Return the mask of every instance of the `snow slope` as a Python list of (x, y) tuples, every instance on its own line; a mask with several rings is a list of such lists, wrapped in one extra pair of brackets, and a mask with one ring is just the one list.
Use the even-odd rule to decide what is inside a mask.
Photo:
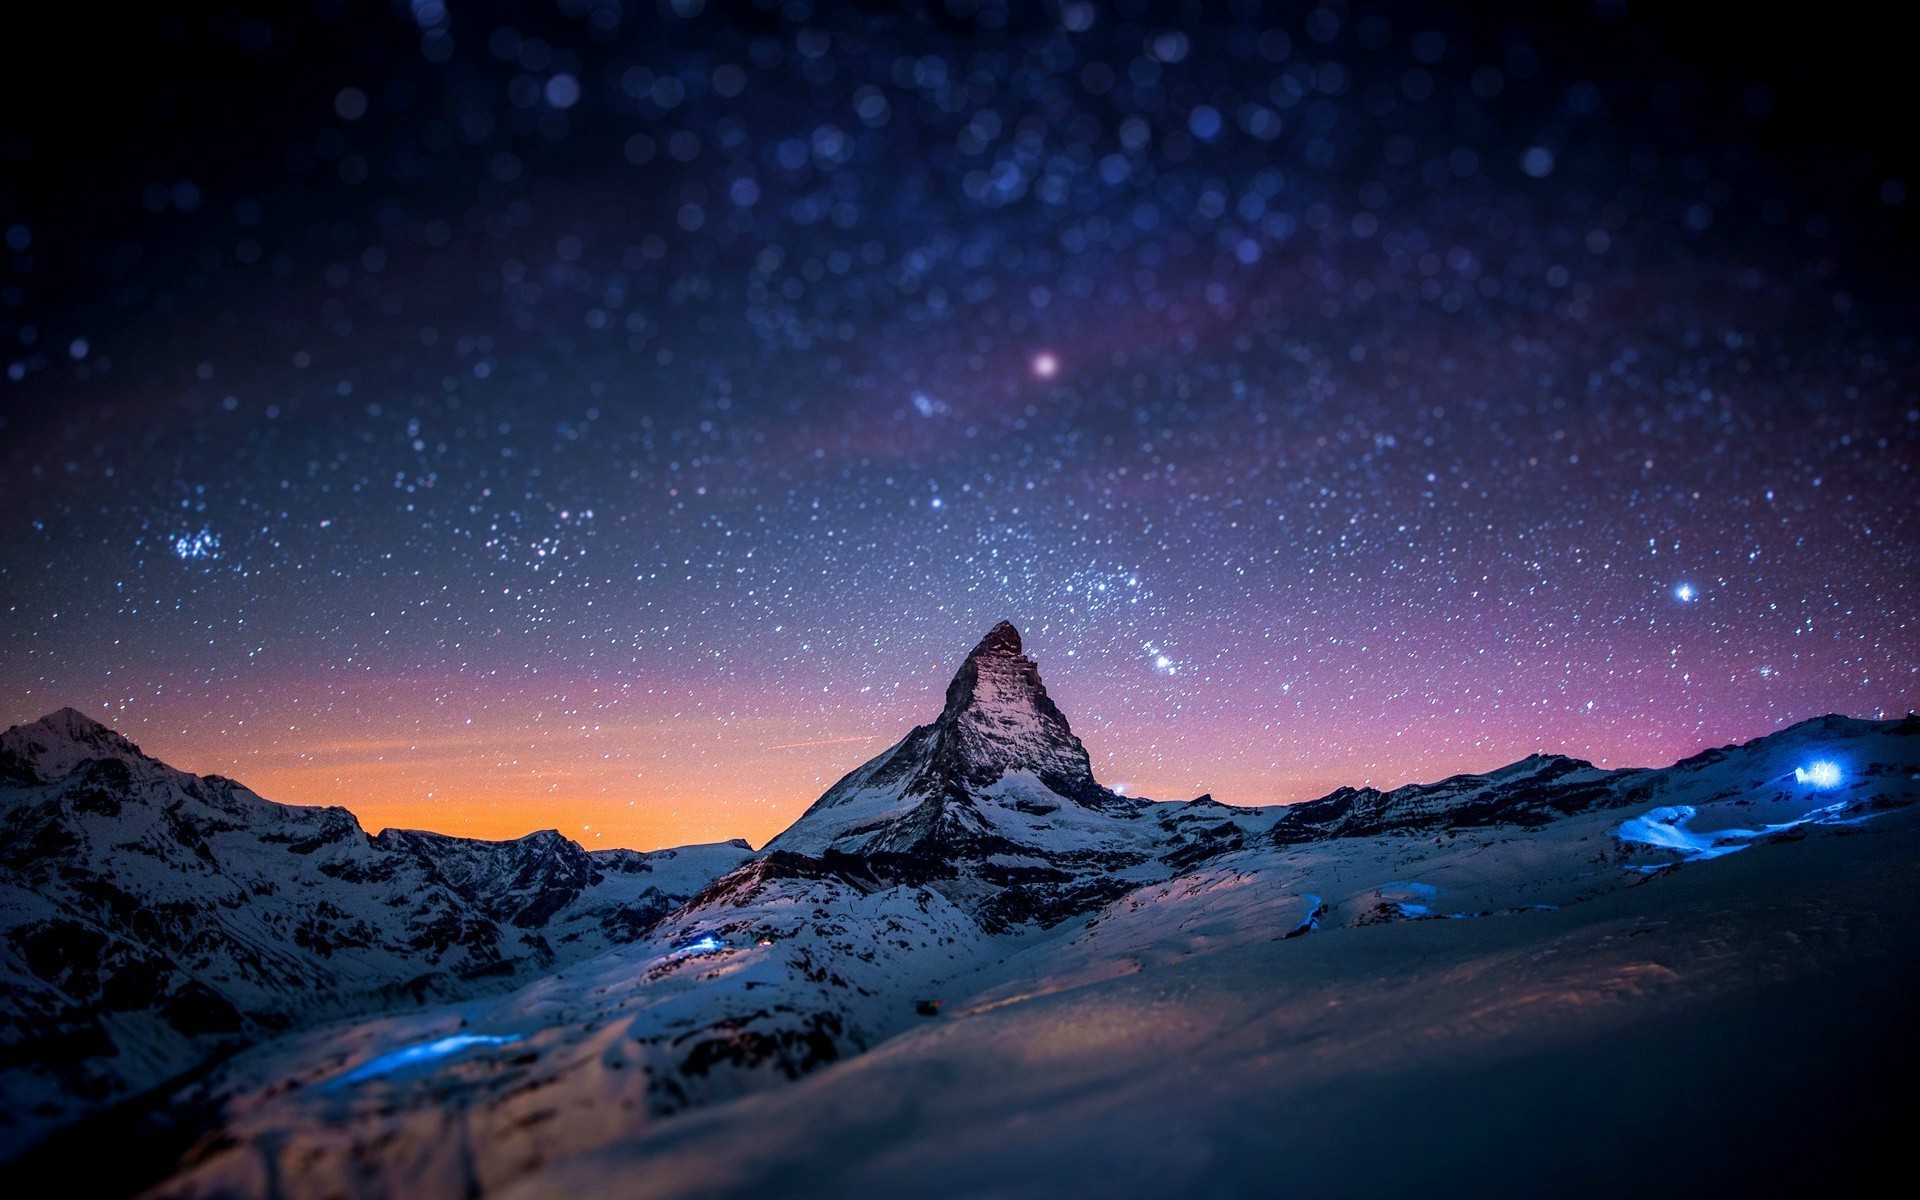
[[(152, 1148), (154, 1196), (1267, 1194), (1277, 1147), (1290, 1177), (1335, 1187), (1357, 1129), (1447, 1155), (1425, 1130), (1457, 1127), (1464, 1111), (1539, 1125), (1537, 1099), (1509, 1113), (1513, 1089), (1546, 1088), (1621, 1033), (1667, 1045), (1771, 1020), (1760, 996), (1837, 979), (1851, 1011), (1879, 1011), (1868, 968), (1899, 959), (1919, 938), (1862, 899), (1861, 879), (1919, 894), (1920, 724), (1827, 717), (1653, 771), (1537, 756), (1484, 775), (1385, 791), (1347, 789), (1279, 811), (1120, 798), (1094, 782), (1084, 753), (1010, 626), (996, 627), (961, 664), (939, 717), (849, 775), (763, 853), (740, 845), (590, 854), (555, 834), (484, 843), (392, 830), (370, 840), (339, 810), (282, 809), (227, 783), (174, 773), (75, 713), (0, 739), (5, 951), (86, 944), (52, 910), (91, 903), (98, 871), (129, 895), (184, 906), (189, 938), (137, 944), (204, 982), (253, 1024), (229, 1036), (258, 1043), (215, 1059), (207, 1035), (154, 1033), (157, 998), (131, 1027), (109, 997), (97, 951), (69, 988), (60, 962), (7, 960), (25, 995), (75, 1025), (92, 1019), (124, 1048), (54, 1069), (25, 1049), (43, 1012), (15, 1017), (13, 1100), (95, 1072), (123, 1091), (202, 1063), (142, 1109), (180, 1142)], [(293, 921), (331, 909), (359, 917), (356, 938), (303, 947)], [(225, 947), (243, 934), (287, 957), (250, 975)], [(1662, 1131), (1620, 1113), (1593, 1128), (1659, 1140)], [(1436, 1097), (1446, 1078), (1478, 1078), (1489, 1091)], [(126, 1067), (154, 1044), (175, 1056), (132, 1075)], [(418, 938), (445, 920), (471, 932), (446, 943)], [(129, 834), (160, 838), (149, 855), (124, 857)], [(1519, 1063), (1510, 1076), (1473, 1072), (1486, 1061)]]
[[(1675, 1021), (1709, 1039), (1720, 1021), (1749, 1019), (1780, 980), (1865, 979), (1920, 937), (1875, 919), (1878, 941), (1849, 940), (1872, 908), (1857, 891), (1836, 892), (1835, 858), (1874, 838), (1875, 869), (1915, 894), (1920, 724), (1823, 720), (1659, 771), (1615, 773), (1605, 799), (1584, 798), (1551, 821), (1533, 819), (1535, 789), (1516, 822), (1445, 823), (1418, 790), (1395, 831), (1303, 841), (1259, 836), (1183, 871), (1164, 870), (1074, 918), (995, 930), (942, 893), (953, 886), (971, 903), (980, 881), (956, 872), (925, 877), (916, 857), (770, 854), (723, 878), (639, 943), (504, 996), (376, 1023), (351, 1023), (244, 1055), (206, 1086), (226, 1107), (210, 1149), (154, 1193), (172, 1198), (261, 1194), (273, 1178), (280, 1196), (841, 1196), (1058, 1194), (1064, 1184), (1099, 1195), (1264, 1194), (1277, 1147), (1308, 1160), (1326, 1188), (1340, 1176), (1323, 1143), (1353, 1148), (1352, 1133), (1312, 1111), (1325, 1095), (1369, 1130), (1439, 1120), (1480, 1101), (1408, 1093), (1502, 1055), (1527, 1064), (1494, 1087), (1549, 1087), (1565, 1056), (1596, 1038), (1671, 1036)], [(1646, 814), (1685, 801), (1704, 829), (1848, 807), (1858, 825), (1802, 825), (1754, 840), (1765, 883), (1711, 880), (1724, 866), (1623, 838)], [(506, 1039), (357, 1084), (365, 1064), (461, 1034)], [(1796, 789), (1790, 767), (1813, 753), (1845, 757), (1851, 773), (1839, 789)], [(1611, 1125), (1657, 1139), (1665, 1126), (1624, 1113)], [(1529, 773), (1506, 771), (1463, 796), (1495, 791)], [(1750, 908), (1781, 913), (1781, 925), (1741, 925)], [(916, 1014), (919, 1000), (942, 1000), (938, 1018)]]
[[(236, 1058), (209, 1086), (227, 1098), (216, 1148), (161, 1188), (166, 1196), (391, 1195), (452, 1198), (493, 1190), (558, 1157), (605, 1145), (674, 1113), (786, 1083), (883, 1042), (917, 1019), (909, 1003), (931, 980), (976, 966), (995, 946), (976, 922), (933, 889), (819, 869), (817, 861), (774, 856), (728, 876), (640, 941), (500, 997), (330, 1028)], [(367, 1063), (385, 1064), (413, 1050), (415, 1058), (367, 1076)]]
[[(1911, 993), (1920, 980), (1920, 831), (1910, 810), (1851, 836), (1820, 834), (1604, 891), (1578, 905), (1474, 920), (1414, 920), (1274, 938), (1299, 909), (1291, 900), (1203, 936), (1170, 929), (1133, 970), (1046, 969), (951, 1004), (955, 1012), (797, 1084), (691, 1114), (528, 1174), (505, 1196), (837, 1200), (906, 1196), (941, 1198), (1374, 1196), (1871, 1195), (1904, 1164), (1920, 1040), (1911, 1022)], [(1451, 851), (1445, 870), (1538, 877), (1490, 836), (1479, 852)]]

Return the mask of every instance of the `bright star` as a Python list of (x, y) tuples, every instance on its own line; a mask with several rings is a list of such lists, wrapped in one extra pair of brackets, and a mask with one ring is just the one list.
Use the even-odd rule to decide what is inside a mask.
[(1696, 590), (1691, 584), (1683, 583), (1675, 587), (1673, 594), (1680, 602), (1690, 602), (1696, 598)]
[(1035, 375), (1042, 379), (1051, 379), (1057, 374), (1060, 366), (1059, 360), (1055, 354), (1049, 351), (1042, 351), (1032, 360), (1032, 369)]

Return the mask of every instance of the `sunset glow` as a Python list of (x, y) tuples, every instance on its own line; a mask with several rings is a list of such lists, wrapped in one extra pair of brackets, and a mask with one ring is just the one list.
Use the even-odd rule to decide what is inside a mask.
[[(906, 680), (882, 699), (866, 692), (830, 714), (797, 718), (793, 699), (807, 688), (745, 687), (739, 697), (717, 683), (665, 697), (629, 696), (588, 723), (556, 702), (533, 709), (474, 696), (472, 717), (441, 716), (452, 704), (409, 693), (399, 681), (348, 709), (308, 716), (302, 704), (266, 702), (247, 723), (222, 724), (187, 713), (164, 725), (148, 704), (100, 715), (158, 757), (198, 772), (227, 775), (282, 803), (347, 806), (371, 832), (393, 825), (496, 839), (552, 827), (590, 846), (656, 847), (743, 837), (759, 846), (786, 826), (840, 776), (938, 713), (947, 673), (899, 663)], [(1160, 685), (1166, 715), (1133, 712), (1116, 698), (1138, 668), (1079, 653), (1068, 659), (1034, 634), (1032, 642), (1055, 700), (1071, 712), (1099, 777), (1135, 795), (1183, 800), (1207, 791), (1226, 803), (1257, 805), (1313, 799), (1346, 784), (1389, 787), (1497, 767), (1548, 747), (1610, 766), (1665, 764), (1722, 741), (1765, 734), (1775, 726), (1759, 693), (1713, 708), (1714, 738), (1662, 726), (1630, 681), (1552, 706), (1521, 700), (1526, 722), (1491, 730), (1476, 713), (1433, 714), (1430, 698), (1365, 704), (1300, 688), (1284, 694), (1289, 705), (1324, 706), (1328, 713), (1243, 735), (1235, 704), (1266, 712), (1269, 688), (1211, 685), (1209, 697), (1182, 705), (1180, 678), (1145, 669)], [(1489, 672), (1479, 692), (1504, 710), (1499, 672)]]

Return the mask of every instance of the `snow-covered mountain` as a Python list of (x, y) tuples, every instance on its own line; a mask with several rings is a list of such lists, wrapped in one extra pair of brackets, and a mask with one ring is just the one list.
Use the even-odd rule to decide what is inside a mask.
[(1045, 690), (1035, 662), (1024, 654), (1020, 635), (1013, 625), (1002, 621), (965, 658), (946, 691), (945, 707), (934, 722), (913, 729), (903, 740), (841, 779), (770, 845), (773, 849), (804, 853), (916, 853), (945, 858), (981, 859), (995, 855), (1073, 856), (1125, 843), (1125, 824), (1147, 804), (1112, 793), (1094, 780), (1087, 752)]
[(130, 741), (69, 708), (0, 735), (0, 1082), (0, 1153), (79, 1113), (155, 1085), (235, 1047), (341, 1015), (478, 994), (624, 943), (752, 853), (744, 842), (642, 855), (627, 850), (590, 854), (551, 830), (501, 844), (394, 830), (371, 839), (346, 809), (293, 807), (266, 801), (230, 779), (180, 772), (144, 754)]
[(1188, 803), (1159, 803), (1117, 794), (1095, 781), (1086, 749), (1049, 696), (1015, 626), (1001, 621), (966, 656), (950, 684), (940, 716), (841, 779), (768, 847), (774, 852), (890, 858), (893, 869), (943, 879), (942, 889), (997, 930), (1028, 922), (1050, 924), (1096, 906), (1146, 880), (1165, 877), (1171, 864), (1206, 852), (1273, 824), (1272, 812), (1223, 806), (1206, 797)]
[[(1007, 1178), (979, 1174), (996, 1138), (1018, 1134), (1020, 1106), (1054, 1105), (1059, 1137), (1124, 1160), (1152, 1143), (1115, 1142), (1098, 1098), (1138, 1068), (1174, 1091), (1193, 1085), (1157, 1046), (1210, 1055), (1260, 1019), (1241, 993), (1281, 988), (1296, 960), (1326, 989), (1286, 1019), (1368, 1062), (1390, 1060), (1333, 1009), (1396, 1020), (1375, 998), (1406, 972), (1425, 972), (1459, 1028), (1481, 1036), (1530, 971), (1597, 1020), (1650, 986), (1628, 934), (1589, 921), (1657, 927), (1674, 883), (1751, 860), (1788, 863), (1833, 839), (1867, 834), (1887, 871), (1909, 866), (1920, 787), (1920, 723), (1823, 718), (1661, 769), (1607, 770), (1543, 754), (1493, 772), (1391, 790), (1347, 789), (1288, 809), (1137, 800), (1104, 789), (1011, 625), (1000, 625), (964, 659), (937, 718), (840, 781), (762, 853), (738, 843), (654, 853), (587, 852), (553, 832), (497, 844), (398, 830), (369, 839), (342, 810), (285, 809), (224, 781), (176, 773), (78, 714), (64, 713), (0, 736), (0, 964), (9, 982), (0, 1079), (16, 1143), (90, 1106), (203, 1064), (157, 1095), (149, 1112), (176, 1115), (150, 1177), (167, 1197), (779, 1194), (894, 1195), (910, 1189), (885, 1156), (863, 1177), (843, 1170), (881, 1144), (903, 1161), (941, 1161), (939, 1195), (1008, 1192)], [(1750, 982), (1832, 965), (1811, 950), (1786, 967), (1716, 925), (1701, 996), (1733, 995)], [(1231, 1126), (1239, 1106), (1287, 1085), (1224, 1061), (1241, 1094), (1190, 1097), (1194, 1112)], [(1038, 1098), (974, 1072), (968, 1054), (999, 1062), (1008, 1081), (1066, 1071), (1079, 1098)], [(1167, 1194), (1187, 1186), (1151, 1171), (1112, 1181), (1114, 1195)], [(237, 1014), (225, 1028), (200, 1031), (179, 1014), (206, 1011), (199, 987)], [(1015, 1109), (948, 1096), (941, 1080), (962, 1078)], [(1554, 974), (1583, 953), (1624, 982)], [(929, 1126), (903, 1086), (947, 1115)], [(828, 1184), (804, 1185), (782, 1163), (800, 1163)], [(972, 1146), (960, 1163), (928, 1147)], [(1497, 942), (1503, 966), (1471, 958)]]

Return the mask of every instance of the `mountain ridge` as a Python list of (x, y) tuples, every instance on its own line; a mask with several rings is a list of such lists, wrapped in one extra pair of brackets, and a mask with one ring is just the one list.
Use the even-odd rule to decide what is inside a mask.
[(657, 852), (587, 851), (554, 832), (500, 844), (392, 829), (372, 838), (346, 808), (279, 805), (224, 777), (178, 772), (85, 715), (68, 708), (0, 734), (0, 979), (0, 1156), (35, 1130), (157, 1083), (238, 1045), (338, 1016), (495, 990), (628, 941), (752, 853), (742, 842)]
[[(1525, 835), (1632, 805), (1704, 806), (1768, 795), (1783, 830), (1810, 820), (1803, 809), (1783, 808), (1799, 766), (1837, 746), (1920, 733), (1920, 720), (1866, 722), (1831, 714), (1659, 768), (1601, 769), (1576, 758), (1538, 753), (1491, 771), (1389, 789), (1342, 788), (1310, 802), (1261, 808), (1125, 797), (1104, 788), (1011, 623), (1001, 622), (960, 663), (938, 716), (844, 777), (758, 852), (742, 840), (654, 851), (590, 850), (552, 829), (496, 842), (393, 827), (371, 837), (346, 808), (278, 805), (219, 775), (193, 776), (146, 755), (129, 739), (70, 707), (0, 733), (0, 978), (0, 1158), (74, 1118), (240, 1048), (342, 1018), (506, 995), (591, 963), (653, 979), (682, 970), (688, 945), (790, 946), (754, 991), (674, 1016), (673, 1037), (647, 1053), (668, 1092), (645, 1102), (663, 1112), (724, 1092), (727, 1072), (799, 1072), (867, 1048), (899, 1030), (899, 1013), (876, 1000), (913, 985), (858, 923), (882, 918), (900, 953), (950, 972), (991, 959), (999, 939), (1039, 939), (1168, 899), (1193, 881), (1229, 877), (1276, 854)], [(1406, 919), (1426, 902), (1386, 891), (1351, 917), (1353, 924)], [(1323, 921), (1318, 897), (1295, 917), (1297, 935)], [(660, 1058), (670, 1044), (694, 1048), (681, 1059)], [(804, 912), (850, 915), (794, 924)]]
[[(1716, 762), (1732, 751), (1770, 741), (1879, 720), (1892, 725), (1915, 722), (1916, 717), (1874, 719), (1827, 712), (1746, 740), (1705, 747), (1665, 767), (1637, 766), (1601, 768), (1581, 758), (1540, 750), (1482, 772), (1463, 771), (1431, 782), (1416, 782), (1385, 789), (1344, 784), (1319, 797), (1251, 806), (1226, 805), (1207, 793), (1188, 801), (1157, 801), (1100, 790), (1123, 810), (1153, 805), (1214, 805), (1235, 811), (1289, 813), (1362, 797), (1390, 797), (1436, 791), (1477, 781), (1493, 781), (1537, 762), (1565, 770), (1578, 769), (1611, 776)], [(148, 754), (119, 731), (68, 705), (35, 719), (0, 731), (0, 784), (18, 778), (8, 773), (53, 763), (57, 773), (66, 773), (91, 758), (118, 758), (187, 774)], [(662, 854), (689, 847), (665, 847), (651, 852), (621, 847), (590, 850), (551, 827), (508, 838), (490, 839), (391, 825), (368, 837), (427, 838), (489, 846), (516, 844), (533, 839), (560, 838), (592, 856)], [(785, 829), (755, 850), (745, 837), (696, 845), (733, 846), (763, 854), (777, 845), (841, 786), (886, 763), (924, 731), (937, 726), (938, 721), (916, 727), (899, 743), (848, 772)], [(968, 662), (1006, 629), (1014, 635), (1013, 654), (1022, 654), (1017, 628), (1003, 620), (975, 647)], [(344, 813), (359, 824), (358, 817), (342, 805), (296, 805), (267, 801), (285, 807)], [(958, 674), (949, 685), (943, 716), (954, 707), (953, 693), (961, 681)], [(238, 781), (216, 773), (196, 777), (243, 787)], [(107, 749), (106, 755), (73, 753), (73, 748)], [(1054, 714), (1060, 711), (1045, 697)]]

